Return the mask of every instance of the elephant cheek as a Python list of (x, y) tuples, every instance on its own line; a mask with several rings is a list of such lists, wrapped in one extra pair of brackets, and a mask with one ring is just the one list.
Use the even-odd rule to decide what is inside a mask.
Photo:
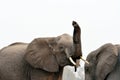
[(74, 54), (74, 49), (72, 48), (67, 48), (66, 47), (65, 52), (67, 56), (67, 58), (68, 58), (74, 55), (73, 52)]
[(65, 54), (60, 54), (62, 55), (57, 55), (56, 58), (59, 65), (59, 66), (64, 67), (62, 66), (70, 65), (70, 62)]
[(61, 61), (60, 64), (61, 67), (63, 67), (67, 65), (71, 65), (70, 61), (67, 59), (65, 61)]

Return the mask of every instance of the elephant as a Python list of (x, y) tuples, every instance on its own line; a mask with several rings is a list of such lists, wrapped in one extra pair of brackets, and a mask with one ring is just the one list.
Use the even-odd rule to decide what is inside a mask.
[(86, 64), (86, 62), (84, 67), (85, 71), (85, 80), (120, 80), (120, 45), (118, 44), (107, 43), (103, 45), (99, 48), (93, 51), (88, 54), (87, 58), (86, 58), (89, 63), (90, 64)]
[[(68, 34), (63, 34), (56, 37), (42, 37), (33, 39), (30, 43), (17, 42), (9, 45), (5, 47), (0, 50), (0, 80), (62, 80), (62, 74), (64, 66), (69, 65), (74, 66), (73, 62), (72, 64), (73, 60), (74, 62), (82, 56), (81, 39), (81, 30), (77, 22), (73, 21), (72, 24), (74, 28), (73, 37)], [(72, 63), (70, 60), (73, 59), (72, 61)]]

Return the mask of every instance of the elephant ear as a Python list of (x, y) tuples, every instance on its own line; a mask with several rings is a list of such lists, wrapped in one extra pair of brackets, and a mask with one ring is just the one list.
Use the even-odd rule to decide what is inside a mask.
[(36, 68), (40, 68), (47, 71), (52, 72), (57, 72), (59, 69), (59, 67), (56, 59), (53, 53), (52, 54), (52, 50), (49, 46), (49, 44), (53, 45), (57, 44), (55, 42), (55, 38), (36, 38), (38, 39), (34, 39), (28, 46), (26, 50), (26, 53), (24, 57), (27, 62), (33, 67)]
[(106, 44), (101, 47), (97, 50), (96, 57), (97, 64), (96, 69), (96, 78), (99, 80), (105, 80), (105, 79), (114, 68), (116, 64), (117, 60), (118, 52), (117, 48), (113, 45), (109, 43), (107, 44)]

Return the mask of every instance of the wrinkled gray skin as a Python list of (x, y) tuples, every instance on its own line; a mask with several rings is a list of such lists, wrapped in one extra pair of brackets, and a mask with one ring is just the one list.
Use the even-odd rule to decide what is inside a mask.
[(120, 80), (120, 45), (114, 45), (109, 43), (107, 44), (106, 44), (102, 46), (96, 50), (91, 52), (87, 57), (87, 60), (91, 63), (89, 64), (85, 64), (85, 80)]
[(67, 34), (65, 34), (55, 37), (38, 38), (34, 39), (31, 43), (14, 43), (0, 50), (0, 80), (62, 80), (62, 77), (63, 67), (67, 65), (73, 65), (68, 59), (70, 56), (75, 60), (79, 58), (82, 56), (81, 49), (81, 40), (80, 35), (81, 31), (78, 24), (74, 21), (73, 20), (73, 24), (74, 30), (73, 37)]

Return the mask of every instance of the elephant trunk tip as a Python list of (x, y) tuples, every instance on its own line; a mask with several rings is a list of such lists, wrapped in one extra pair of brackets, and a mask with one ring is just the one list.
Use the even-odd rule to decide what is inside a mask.
[(74, 28), (80, 28), (77, 22), (75, 21), (73, 21), (72, 24)]
[(78, 23), (76, 21), (72, 21), (72, 24), (73, 26)]

